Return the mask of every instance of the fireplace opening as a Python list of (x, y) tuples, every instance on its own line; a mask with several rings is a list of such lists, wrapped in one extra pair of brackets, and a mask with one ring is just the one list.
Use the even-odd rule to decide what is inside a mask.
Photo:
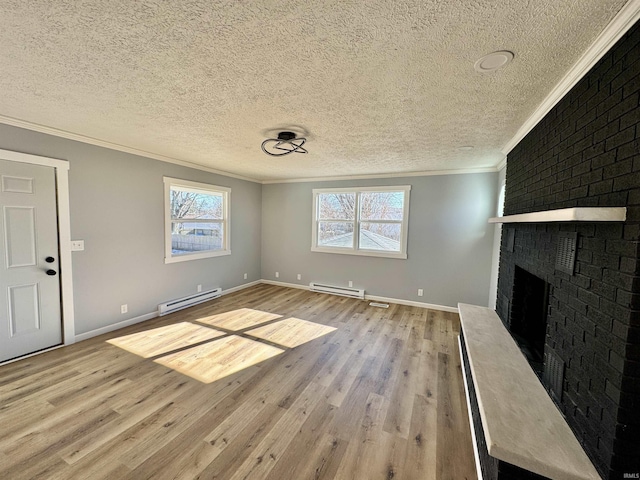
[(549, 284), (542, 279), (517, 266), (515, 266), (514, 287), (510, 320), (510, 331), (535, 373), (542, 381), (544, 366), (544, 348), (546, 335), (549, 295)]

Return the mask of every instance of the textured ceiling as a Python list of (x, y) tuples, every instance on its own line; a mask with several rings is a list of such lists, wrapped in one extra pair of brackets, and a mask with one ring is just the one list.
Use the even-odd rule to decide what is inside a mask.
[[(261, 180), (344, 175), (380, 174), (492, 167), (504, 159), (500, 151), (626, 2), (622, 0), (472, 0), (447, 2), (440, 0), (258, 0), (242, 1), (178, 0), (0, 0), (0, 114), (5, 116)], [(259, 150), (262, 140), (287, 126), (307, 133), (309, 155), (293, 154), (279, 158), (269, 157)], [(474, 72), (473, 63), (488, 52), (507, 49), (515, 52), (515, 60), (504, 69), (488, 75)]]

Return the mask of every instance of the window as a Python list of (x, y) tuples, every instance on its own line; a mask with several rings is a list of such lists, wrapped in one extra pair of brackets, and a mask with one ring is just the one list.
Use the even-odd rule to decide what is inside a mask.
[(230, 254), (229, 235), (229, 199), (231, 191), (229, 188), (164, 177), (165, 197), (165, 263), (170, 263)]
[(312, 251), (397, 258), (407, 259), (407, 230), (410, 186), (394, 186), (338, 189), (313, 189), (314, 208), (313, 212)]

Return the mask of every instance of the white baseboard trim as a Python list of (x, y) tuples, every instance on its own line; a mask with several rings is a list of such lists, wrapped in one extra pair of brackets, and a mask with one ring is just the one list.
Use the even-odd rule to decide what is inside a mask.
[(75, 341), (82, 341), (100, 335), (107, 333), (133, 325), (144, 321), (152, 319), (158, 316), (158, 312), (156, 311), (150, 313), (139, 316), (113, 324), (83, 333), (75, 336)]
[(310, 289), (309, 285), (305, 285), (289, 283), (278, 281), (277, 281), (262, 279), (260, 283), (279, 286), (291, 288), (295, 288), (304, 290), (308, 290)]
[[(155, 311), (110, 325), (87, 332), (75, 336), (75, 341), (82, 341), (100, 335), (107, 333), (158, 317), (157, 311)], [(232, 293), (261, 283), (261, 280), (258, 280), (224, 290), (221, 292), (220, 296)]]
[(370, 295), (365, 295), (365, 299), (380, 302), (401, 304), (402, 305), (419, 307), (427, 309), (438, 310), (447, 312), (458, 313), (458, 308), (440, 305), (414, 301), (401, 299)]
[[(423, 308), (443, 311), (455, 313), (458, 313), (458, 308), (434, 304), (420, 302), (408, 300), (386, 297), (365, 294), (365, 300), (370, 300), (378, 302), (392, 303), (410, 306), (414, 306)], [(308, 290), (311, 288), (307, 285), (303, 285), (263, 279), (260, 283), (299, 289)]]
[[(86, 340), (90, 338), (120, 329), (148, 320), (155, 318), (159, 315), (156, 311), (139, 316), (110, 325), (86, 332), (75, 336), (75, 342)], [(412, 306), (449, 312), (458, 313), (458, 309), (453, 307), (393, 298), (369, 295), (365, 295), (365, 300), (368, 300)], [(311, 288), (307, 285), (303, 285), (271, 280), (261, 279), (227, 289), (223, 289), (221, 296), (239, 291), (261, 284), (266, 284), (298, 289), (307, 290)]]
[(235, 287), (232, 287), (228, 289), (223, 289), (220, 295), (221, 296), (222, 296), (242, 290), (262, 283), (262, 280), (258, 280), (247, 283), (239, 285)]

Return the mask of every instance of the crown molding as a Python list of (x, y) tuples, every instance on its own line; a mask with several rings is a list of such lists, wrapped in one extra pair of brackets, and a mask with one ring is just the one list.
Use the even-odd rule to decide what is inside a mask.
[(483, 167), (479, 168), (474, 168), (451, 170), (439, 170), (427, 171), (405, 172), (378, 174), (357, 175), (337, 176), (329, 176), (285, 179), (263, 180), (262, 184), (302, 183), (311, 183), (350, 180), (373, 179), (398, 178), (408, 177), (429, 176), (482, 173), (494, 173), (498, 171), (495, 167)]
[(475, 168), (454, 170), (404, 172), (381, 174), (357, 175), (262, 180), (208, 167), (200, 164), (150, 152), (30, 122), (6, 116), (0, 114), (0, 123), (54, 136), (157, 160), (220, 175), (260, 184), (299, 183), (366, 179), (398, 178), (406, 177), (480, 173), (490, 173), (499, 171), (506, 167), (506, 156), (544, 117), (589, 71), (640, 18), (640, 0), (629, 0), (569, 71), (560, 81), (509, 141), (501, 150), (505, 158), (494, 167)]
[(135, 155), (192, 168), (211, 173), (261, 184), (297, 183), (365, 179), (398, 178), (403, 177), (424, 176), (497, 172), (496, 167), (471, 168), (467, 169), (397, 173), (318, 177), (284, 179), (262, 180), (244, 176), (221, 170), (215, 169), (199, 164), (162, 155), (78, 134), (2, 115), (0, 115), (0, 123), (58, 137)]
[(199, 164), (162, 155), (106, 141), (87, 136), (66, 131), (2, 115), (0, 115), (0, 123), (54, 136), (126, 153), (170, 163), (224, 176), (257, 183), (261, 183), (261, 181), (256, 179), (204, 166)]
[(512, 139), (501, 149), (506, 156), (544, 117), (591, 69), (616, 43), (640, 18), (640, 0), (629, 0), (580, 58), (560, 81), (520, 128)]

